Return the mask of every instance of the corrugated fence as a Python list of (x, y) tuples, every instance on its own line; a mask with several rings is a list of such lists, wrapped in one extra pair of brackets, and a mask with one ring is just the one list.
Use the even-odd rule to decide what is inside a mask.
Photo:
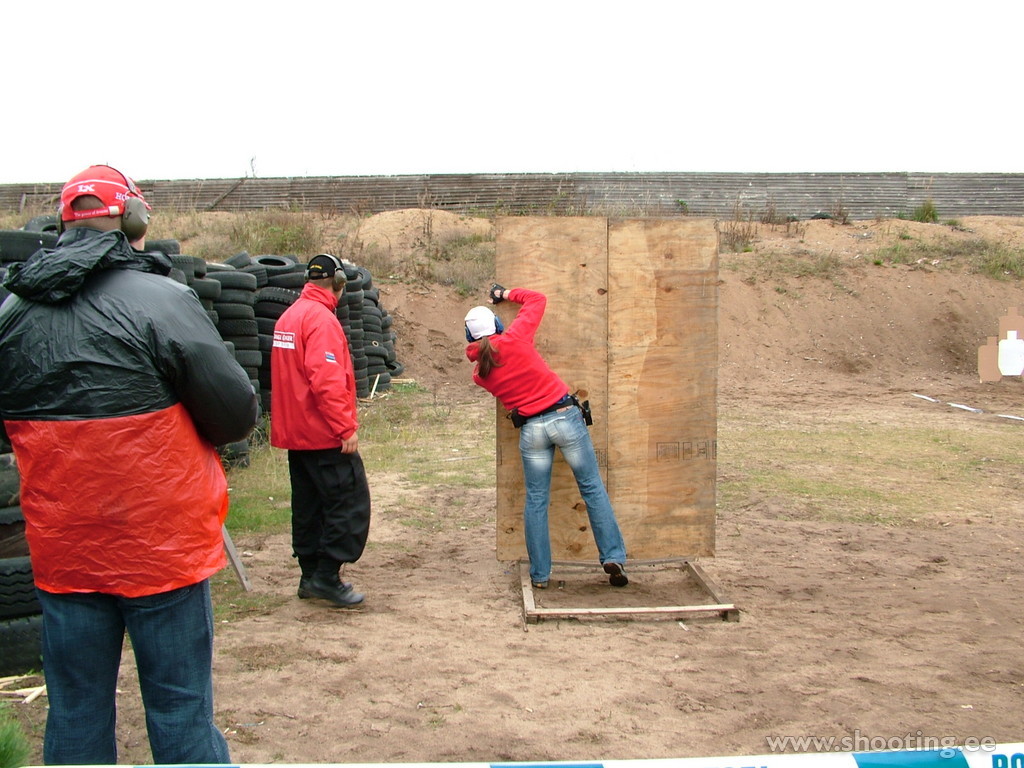
[[(974, 215), (1024, 216), (1024, 174), (824, 173), (677, 173), (455, 174), (171, 180), (144, 180), (139, 185), (154, 208), (236, 211), (275, 208), (368, 214), (413, 207), (444, 209), (462, 213), (516, 215), (698, 216), (725, 219), (806, 219), (820, 213), (857, 220), (906, 216), (930, 201), (942, 219)], [(0, 207), (8, 210), (37, 211), (55, 207), (60, 184), (0, 184)]]

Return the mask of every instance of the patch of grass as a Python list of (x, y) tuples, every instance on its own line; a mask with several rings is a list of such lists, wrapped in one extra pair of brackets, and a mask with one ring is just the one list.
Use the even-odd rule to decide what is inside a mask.
[(765, 414), (763, 418), (727, 412), (719, 421), (719, 462), (725, 471), (718, 484), (719, 506), (740, 508), (758, 499), (769, 500), (790, 518), (897, 525), (933, 522), (953, 516), (976, 515), (998, 510), (1006, 499), (1019, 495), (1019, 489), (1000, 486), (1000, 477), (1019, 477), (1024, 471), (1024, 458), (1016, 449), (1016, 438), (1007, 440), (1007, 430), (1015, 428), (1008, 424), (974, 425), (970, 432), (955, 429), (940, 421), (935, 427), (922, 426), (918, 412), (908, 412), (906, 424), (867, 423), (794, 414), (778, 418)]
[[(396, 384), (386, 396), (359, 404), (360, 434), (360, 453), (372, 481), (373, 473), (389, 474), (419, 485), (485, 488), (493, 483), (494, 450), (493, 431), (489, 422), (494, 411), (478, 408), (463, 408), (461, 404), (439, 398), (436, 394), (416, 385)], [(289, 530), (291, 493), (286, 451), (271, 447), (264, 437), (257, 435), (250, 448), (250, 466), (230, 470), (228, 474), (231, 504), (227, 525), (231, 532), (278, 533)]]
[(939, 219), (937, 208), (931, 199), (927, 199), (911, 213), (911, 220), (924, 223), (936, 223)]
[(10, 715), (6, 704), (0, 704), (0, 768), (19, 768), (27, 764), (31, 753), (31, 749), (27, 738), (19, 722)]
[(286, 452), (272, 447), (264, 440), (256, 439), (250, 445), (250, 467), (231, 469), (228, 473), (229, 490), (231, 503), (227, 524), (230, 531), (261, 532), (275, 532), (286, 530), (290, 524), (290, 500), (291, 494)]
[(944, 239), (930, 243), (909, 239), (879, 249), (876, 253), (875, 262), (905, 265), (928, 265), (932, 267), (957, 268), (994, 279), (1019, 279), (1024, 277), (1024, 251), (982, 238), (964, 240)]
[(245, 250), (254, 255), (263, 254), (314, 254), (319, 251), (323, 240), (323, 229), (316, 217), (310, 214), (285, 211), (263, 211), (256, 213), (246, 213), (233, 223), (231, 234), (232, 242), (236, 243), (241, 250)]
[(727, 221), (719, 225), (719, 238), (721, 250), (727, 253), (749, 253), (754, 250), (754, 244), (758, 236), (758, 225), (753, 221), (733, 218), (731, 221)]
[(221, 262), (242, 250), (254, 255), (266, 254), (293, 255), (305, 258), (316, 253), (337, 248), (339, 244), (330, 242), (324, 217), (311, 212), (298, 212), (277, 209), (237, 213), (225, 212), (200, 212), (189, 208), (173, 209), (155, 211), (147, 237), (176, 239), (187, 245), (182, 249), (187, 253), (210, 262)]
[(477, 408), (463, 408), (460, 404), (438, 398), (436, 393), (417, 388), (404, 390), (395, 389), (387, 396), (361, 407), (360, 447), (368, 471), (394, 472), (414, 483), (466, 487), (485, 487), (492, 482), (494, 456), (493, 431), (485, 421), (491, 412)]
[(788, 256), (775, 253), (770, 253), (757, 257), (753, 265), (754, 273), (760, 276), (762, 280), (780, 277), (811, 278), (830, 280), (836, 280), (845, 270), (842, 260), (833, 253), (826, 254), (807, 252), (799, 255)]
[(255, 616), (269, 615), (290, 599), (290, 596), (286, 597), (259, 590), (245, 591), (231, 566), (230, 565), (213, 576), (210, 581), (215, 623), (222, 623), (236, 621)]

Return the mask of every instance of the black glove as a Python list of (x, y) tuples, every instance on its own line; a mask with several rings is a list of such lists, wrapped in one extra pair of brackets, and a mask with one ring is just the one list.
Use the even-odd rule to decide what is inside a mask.
[(491, 287), (489, 292), (489, 296), (493, 304), (497, 304), (505, 299), (497, 294), (506, 291), (504, 287), (494, 282)]

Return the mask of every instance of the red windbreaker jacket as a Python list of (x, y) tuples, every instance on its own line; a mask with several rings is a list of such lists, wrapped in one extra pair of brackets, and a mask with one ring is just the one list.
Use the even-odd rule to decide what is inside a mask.
[[(504, 333), (490, 336), (490, 343), (495, 352), (497, 364), (486, 378), (479, 377), (478, 366), (474, 366), (473, 381), (495, 396), (508, 411), (517, 408), (520, 414), (528, 417), (538, 413), (557, 401), (569, 392), (568, 386), (547, 364), (534, 346), (534, 339), (546, 307), (546, 297), (541, 293), (517, 287), (508, 294), (508, 300), (522, 305), (517, 315)], [(479, 343), (471, 342), (466, 349), (467, 358), (475, 363), (479, 357)]]
[(358, 430), (355, 378), (348, 344), (341, 324), (335, 313), (337, 300), (331, 292), (307, 282), (299, 299), (284, 312), (276, 323), (271, 358), (271, 442), (274, 447), (290, 450), (321, 450), (339, 448), (344, 440), (349, 438)]

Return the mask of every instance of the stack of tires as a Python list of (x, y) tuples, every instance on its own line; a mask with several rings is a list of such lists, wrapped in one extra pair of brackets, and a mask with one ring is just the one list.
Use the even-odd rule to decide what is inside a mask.
[(338, 315), (349, 344), (355, 378), (357, 397), (365, 398), (369, 396), (370, 391), (368, 373), (368, 358), (365, 352), (365, 343), (363, 323), (363, 306), (366, 271), (348, 261), (344, 263), (347, 281), (345, 289), (339, 302), (339, 309), (343, 303), (346, 309)]
[[(36, 598), (28, 549), (24, 533), (24, 520), (20, 506), (20, 478), (10, 444), (0, 440), (0, 676), (17, 675), (41, 669), (40, 651), (41, 635), (41, 608)], [(0, 282), (4, 278), (11, 263), (24, 261), (41, 248), (54, 248), (58, 236), (55, 231), (43, 231), (40, 225), (31, 230), (0, 230)], [(0, 286), (0, 302), (9, 294)]]
[[(348, 341), (355, 377), (357, 398), (390, 389), (392, 376), (400, 375), (404, 367), (397, 362), (395, 351), (396, 336), (391, 327), (392, 319), (379, 302), (379, 291), (373, 284), (370, 271), (344, 260), (347, 283), (336, 309), (336, 315)], [(255, 308), (261, 347), (265, 351), (260, 376), (264, 410), (270, 412), (270, 350), (272, 346), (274, 323), (300, 295), (307, 263), (298, 261), (294, 256), (258, 256), (255, 261), (270, 266), (277, 260), (277, 271), (270, 273), (267, 286), (258, 290)]]
[(17, 675), (41, 669), (40, 652), (42, 617), (34, 586), (30, 559), (24, 533), (24, 521), (19, 504), (20, 479), (10, 446), (3, 443), (0, 455), (0, 676)]
[(396, 360), (395, 347), (396, 336), (391, 327), (393, 319), (380, 303), (379, 289), (373, 285), (370, 273), (364, 269), (364, 276), (362, 315), (363, 337), (363, 350), (367, 358), (367, 380), (371, 393), (390, 388), (391, 377), (400, 375), (403, 368)]

